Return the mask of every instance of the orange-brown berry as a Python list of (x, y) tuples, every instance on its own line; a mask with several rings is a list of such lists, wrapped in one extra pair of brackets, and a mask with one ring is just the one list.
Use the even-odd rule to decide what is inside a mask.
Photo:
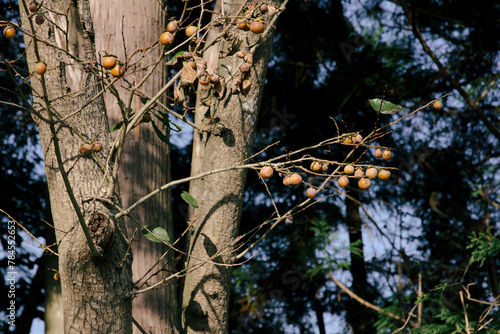
[(343, 188), (347, 187), (349, 183), (349, 179), (345, 176), (341, 176), (338, 180), (338, 182), (337, 180), (339, 186)]
[(364, 171), (361, 169), (356, 169), (356, 171), (354, 173), (354, 177), (357, 179), (362, 178), (364, 175)]
[(360, 189), (365, 190), (369, 188), (370, 188), (371, 184), (370, 180), (367, 178), (362, 178), (358, 181), (358, 185)]
[(102, 144), (98, 141), (96, 141), (92, 143), (92, 149), (93, 151), (98, 153), (98, 152), (102, 151)]
[(306, 191), (306, 196), (309, 198), (314, 198), (316, 196), (317, 192), (317, 190), (313, 188), (308, 188)]
[(302, 177), (298, 174), (292, 174), (290, 177), (290, 183), (292, 186), (296, 186), (300, 185), (302, 181)]
[(376, 178), (378, 174), (378, 172), (376, 168), (371, 167), (366, 170), (365, 175), (370, 178)]
[(265, 166), (261, 168), (260, 173), (261, 177), (268, 179), (272, 177), (274, 173), (272, 168), (268, 166)]
[(82, 144), (79, 150), (81, 155), (81, 156), (86, 157), (90, 157), (92, 153), (92, 146), (90, 144), (86, 143), (85, 143), (83, 144)]

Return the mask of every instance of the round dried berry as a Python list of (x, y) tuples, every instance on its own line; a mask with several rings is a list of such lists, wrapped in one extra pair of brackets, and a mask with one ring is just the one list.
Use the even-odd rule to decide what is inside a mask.
[(345, 176), (341, 176), (338, 180), (338, 185), (343, 188), (347, 187), (349, 183), (349, 179)]
[(364, 173), (362, 169), (356, 169), (355, 174), (354, 172), (354, 177), (357, 179), (362, 178), (364, 175)]
[(272, 177), (274, 173), (272, 168), (268, 166), (265, 166), (261, 168), (260, 173), (261, 177), (268, 179)]
[(344, 168), (344, 173), (350, 175), (354, 174), (355, 168), (354, 170), (354, 166), (350, 165), (346, 165)]
[(381, 170), (378, 174), (379, 179), (381, 180), (385, 180), (389, 179), (391, 175), (390, 171), (386, 170)]
[(79, 151), (80, 151), (81, 156), (86, 157), (87, 157), (91, 156), (92, 152), (92, 146), (90, 144), (86, 143), (84, 144), (82, 144)]
[(102, 144), (98, 141), (96, 141), (92, 143), (92, 149), (93, 151), (98, 153), (98, 152), (102, 151)]
[(306, 196), (309, 198), (313, 198), (315, 197), (317, 193), (316, 189), (312, 188), (308, 188), (306, 191)]
[(310, 169), (315, 172), (320, 172), (322, 167), (322, 164), (321, 163), (317, 161), (313, 161), (311, 164)]
[(378, 172), (376, 168), (371, 167), (366, 170), (365, 175), (370, 178), (376, 178), (378, 174)]
[(242, 73), (246, 73), (250, 71), (250, 65), (248, 63), (244, 63), (240, 65), (240, 70)]
[(383, 153), (383, 159), (387, 161), (391, 159), (392, 155), (392, 152), (388, 150), (385, 150)]
[(291, 184), (291, 180), (290, 176), (286, 175), (288, 176), (285, 176), (283, 180), (283, 184), (286, 186), (290, 186)]
[(290, 184), (293, 186), (297, 186), (301, 184), (302, 182), (302, 177), (298, 174), (294, 174), (290, 176)]
[(370, 188), (371, 184), (370, 180), (367, 178), (362, 178), (358, 181), (358, 185), (360, 189), (365, 190), (369, 188)]

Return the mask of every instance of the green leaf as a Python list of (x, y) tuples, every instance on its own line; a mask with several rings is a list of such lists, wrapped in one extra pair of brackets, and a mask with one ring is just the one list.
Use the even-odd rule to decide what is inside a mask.
[(379, 99), (370, 99), (369, 102), (373, 109), (378, 112), (385, 114), (392, 114), (398, 112), (402, 112), (403, 110), (402, 106), (401, 105), (397, 105), (388, 101)]
[(164, 228), (160, 227), (158, 227), (146, 226), (142, 228), (142, 232), (145, 237), (154, 242), (160, 243), (165, 242), (169, 242), (169, 237), (167, 232)]
[[(157, 111), (156, 115), (161, 122), (171, 130), (177, 132), (183, 131), (181, 130), (184, 128), (174, 123), (169, 119), (168, 114), (164, 113), (160, 111)], [(174, 125), (175, 129), (171, 127)]]
[(176, 128), (177, 129), (173, 129), (170, 127), (173, 131), (178, 132), (182, 131), (183, 127), (178, 125), (179, 124), (174, 123), (170, 121), (170, 124), (174, 125)]
[(181, 196), (184, 201), (190, 205), (196, 208), (198, 208), (198, 204), (195, 198), (191, 196), (188, 192), (184, 191), (185, 192), (182, 192)]
[(177, 58), (183, 55), (186, 51), (180, 51), (178, 52), (173, 56), (171, 60), (166, 63), (168, 65), (173, 65), (177, 62)]
[(146, 104), (149, 100), (149, 99), (144, 97), (140, 97), (140, 100), (142, 104)]
[(115, 125), (116, 126), (111, 127), (110, 132), (111, 133), (119, 129), (123, 126), (123, 121), (120, 122)]
[(150, 122), (152, 123), (154, 130), (157, 135), (161, 141), (168, 144), (169, 142), (169, 137), (161, 132), (161, 131), (156, 125), (154, 121)]

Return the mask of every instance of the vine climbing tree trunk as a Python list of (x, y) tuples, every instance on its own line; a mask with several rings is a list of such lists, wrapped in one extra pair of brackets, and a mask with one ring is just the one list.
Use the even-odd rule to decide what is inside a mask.
[[(225, 79), (226, 91), (220, 98), (213, 98), (208, 102), (200, 103), (203, 92), (199, 93), (195, 119), (197, 128), (202, 131), (196, 131), (192, 158), (192, 175), (238, 164), (248, 158), (251, 152), (257, 119), (273, 37), (273, 29), (269, 29), (270, 33), (261, 38), (253, 33), (233, 30), (237, 35), (229, 35), (224, 44), (218, 41), (204, 54), (209, 74), (216, 74)], [(186, 264), (188, 268), (196, 263), (210, 258), (211, 262), (191, 272), (186, 276), (183, 294), (183, 326), (187, 333), (203, 332), (208, 333), (227, 333), (229, 295), (233, 257), (231, 253), (231, 244), (237, 236), (239, 226), (246, 174), (245, 170), (237, 169), (208, 176), (191, 184), (192, 195), (198, 200), (199, 209), (191, 213), (192, 229), (190, 237)], [(250, 52), (247, 61), (253, 58), (247, 83), (251, 83), (247, 90), (235, 79), (240, 65), (243, 61), (226, 47), (239, 37), (243, 41), (240, 49)], [(241, 7), (235, 3), (225, 1), (224, 6), (225, 14), (232, 18), (242, 14), (236, 10)], [(216, 18), (221, 10), (223, 1), (218, 0), (215, 5)], [(212, 34), (217, 35), (220, 28), (213, 28)]]

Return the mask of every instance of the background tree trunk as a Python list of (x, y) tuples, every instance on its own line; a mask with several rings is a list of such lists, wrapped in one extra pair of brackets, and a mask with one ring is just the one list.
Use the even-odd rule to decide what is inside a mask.
[[(100, 244), (103, 256), (98, 258), (92, 256), (75, 210), (77, 204), (87, 223), (92, 214), (98, 209), (108, 218), (113, 216), (113, 208), (104, 206), (100, 201), (89, 203), (88, 198), (107, 196), (102, 186), (103, 171), (94, 158), (79, 158), (79, 148), (84, 141), (99, 140), (103, 145), (103, 151), (97, 155), (104, 162), (110, 152), (111, 139), (103, 99), (98, 96), (78, 113), (63, 122), (49, 124), (35, 117), (39, 130), (43, 151), (53, 219), (59, 244), (59, 265), (64, 306), (64, 332), (69, 333), (104, 333), (108, 332), (127, 333), (131, 332), (131, 299), (129, 295), (132, 289), (130, 261), (123, 261), (128, 244), (122, 220), (113, 222), (103, 232), (110, 238), (108, 242)], [(95, 59), (92, 24), (87, 1), (74, 2), (79, 7), (68, 6), (67, 1), (53, 1), (42, 10), (47, 20), (41, 25), (36, 25), (27, 18), (27, 3), (20, 2), (22, 23), (25, 29), (32, 31), (40, 38), (48, 41), (78, 58), (82, 61), (76, 61), (65, 53), (25, 35), (29, 69), (33, 71), (36, 60), (43, 60), (47, 65), (47, 73), (42, 76), (35, 74), (30, 78), (33, 91), (34, 108), (44, 117), (53, 120), (69, 115), (83, 106), (99, 93), (101, 86), (94, 75), (85, 70), (85, 63), (93, 63)], [(63, 176), (66, 172), (75, 200), (71, 202)], [(118, 187), (108, 200), (119, 202)]]
[[(362, 220), (359, 211), (359, 204), (353, 200), (346, 198), (347, 225), (349, 233), (349, 240), (351, 247), (359, 242), (358, 247), (362, 253), (361, 255), (355, 254), (351, 251), (351, 263), (350, 270), (352, 277), (352, 291), (365, 300), (372, 302), (368, 292), (367, 273), (363, 250), (364, 247), (362, 239)], [(376, 317), (371, 310), (364, 306), (361, 306), (356, 300), (350, 300), (350, 307), (348, 308), (346, 317), (348, 322), (352, 327), (354, 333), (358, 334), (371, 333), (375, 332), (373, 325), (376, 320)], [(351, 192), (350, 196), (358, 200), (357, 192)]]
[[(246, 170), (233, 170), (227, 172), (215, 174), (196, 181), (190, 187), (192, 194), (198, 201), (199, 209), (192, 213), (191, 218), (194, 222), (189, 242), (187, 267), (212, 257), (212, 261), (221, 265), (207, 264), (193, 271), (186, 276), (183, 294), (183, 328), (189, 333), (201, 332), (208, 333), (226, 333), (228, 329), (228, 309), (232, 267), (225, 266), (232, 263), (232, 253), (223, 250), (233, 241), (238, 232), (246, 175)], [(218, 59), (223, 46), (217, 42), (205, 55), (209, 74), (213, 71), (226, 79), (227, 91), (224, 97), (209, 108), (201, 105), (198, 100), (195, 118), (197, 127), (205, 131), (208, 123), (216, 121), (221, 133), (201, 133), (195, 130), (192, 160), (192, 175), (236, 164), (249, 157), (254, 138), (256, 123), (274, 34), (271, 33), (264, 38), (254, 53), (250, 74), (251, 82), (251, 89), (245, 94), (232, 91), (232, 77), (242, 61), (233, 54)], [(260, 37), (250, 32), (240, 32), (245, 40), (244, 45), (251, 45)], [(225, 13), (237, 7), (225, 1)], [(215, 3), (215, 12), (220, 11), (221, 1)], [(218, 251), (224, 253), (213, 257)], [(231, 12), (230, 17), (239, 14)], [(211, 120), (207, 117), (206, 112), (210, 114)]]
[[(123, 63), (135, 50), (148, 48), (156, 43), (164, 28), (166, 13), (161, 1), (109, 0), (104, 6), (101, 1), (90, 0), (95, 31), (96, 48), (98, 56), (102, 57), (107, 53), (116, 55)], [(157, 137), (150, 122), (135, 127), (126, 139), (121, 163), (119, 179), (123, 206), (127, 207), (148, 193), (166, 183), (170, 180), (169, 146)], [(176, 296), (176, 285), (173, 284), (138, 295), (133, 301), (133, 317), (146, 331), (154, 333), (170, 333), (177, 328), (179, 315)], [(144, 288), (157, 282), (169, 275), (174, 264), (172, 251), (162, 262), (156, 263), (168, 248), (162, 244), (152, 242), (144, 237), (141, 232), (141, 226), (129, 218), (125, 218), (129, 238), (135, 230), (139, 229), (133, 241), (133, 261), (132, 265), (133, 279), (138, 288)], [(173, 237), (173, 230), (170, 191), (164, 191), (144, 203), (130, 215), (142, 225), (161, 226)], [(145, 52), (140, 52), (130, 58), (125, 78), (129, 83), (137, 83), (142, 79), (152, 63), (157, 60), (163, 50), (160, 44), (142, 58)], [(162, 87), (166, 77), (165, 62), (161, 61), (154, 73), (141, 88), (140, 92), (151, 97)], [(121, 121), (122, 116), (115, 96), (109, 92), (105, 94), (106, 108), (111, 126)], [(116, 86), (122, 99), (128, 100), (127, 84), (122, 80)], [(142, 106), (140, 98), (135, 96), (132, 105), (132, 112)], [(158, 273), (145, 284), (143, 276), (153, 267), (149, 275)], [(166, 132), (166, 128), (157, 121), (157, 125)], [(138, 330), (134, 325), (134, 332), (138, 334)]]
[[(51, 254), (45, 256), (43, 269), (45, 278), (44, 280), (45, 284), (45, 312), (44, 316), (45, 330), (45, 334), (58, 334), (64, 332), (63, 302), (62, 300), (60, 279), (59, 281), (54, 279), (55, 272), (49, 269), (58, 270), (58, 260), (57, 256)], [(55, 232), (54, 230), (47, 231), (46, 242), (48, 245), (56, 243), (55, 236)]]

